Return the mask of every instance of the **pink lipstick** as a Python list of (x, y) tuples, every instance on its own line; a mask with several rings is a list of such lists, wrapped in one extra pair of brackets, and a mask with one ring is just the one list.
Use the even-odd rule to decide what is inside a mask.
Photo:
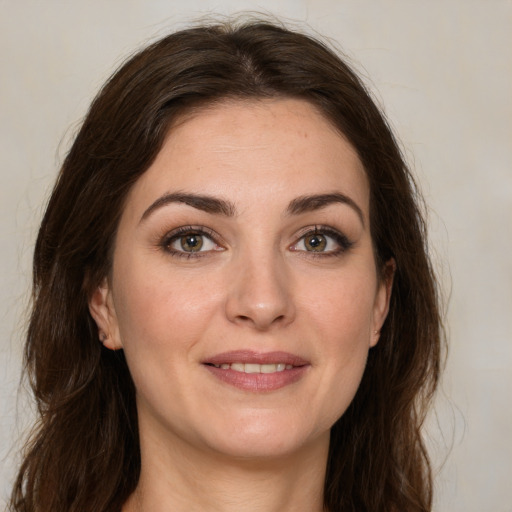
[(226, 383), (247, 391), (273, 391), (298, 381), (307, 371), (310, 366), (309, 362), (298, 356), (285, 352), (272, 352), (262, 353), (246, 350), (234, 351), (218, 354), (204, 361), (205, 368), (217, 378)]

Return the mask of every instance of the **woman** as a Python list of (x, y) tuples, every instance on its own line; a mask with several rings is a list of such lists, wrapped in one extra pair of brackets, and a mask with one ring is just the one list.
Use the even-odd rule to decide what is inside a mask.
[(432, 502), (431, 472), (420, 429), (438, 378), (440, 359), (440, 320), (434, 276), (427, 256), (425, 230), (415, 188), (389, 127), (355, 74), (332, 52), (313, 39), (272, 24), (255, 23), (203, 26), (172, 34), (135, 55), (116, 72), (95, 99), (62, 168), (41, 226), (34, 255), (34, 301), (25, 354), (40, 417), (14, 488), (12, 511), (120, 511), (161, 510), (428, 511)]

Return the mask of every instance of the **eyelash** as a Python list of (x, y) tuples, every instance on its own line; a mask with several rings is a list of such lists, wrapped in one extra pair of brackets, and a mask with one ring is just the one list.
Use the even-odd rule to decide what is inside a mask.
[(181, 237), (188, 235), (194, 235), (204, 237), (208, 239), (218, 246), (221, 246), (217, 242), (218, 237), (214, 231), (208, 228), (200, 226), (182, 226), (166, 234), (162, 240), (160, 245), (162, 246), (163, 250), (175, 257), (188, 259), (204, 257), (209, 251), (195, 251), (190, 252), (175, 250), (170, 246)]
[[(298, 240), (291, 247), (292, 250), (303, 253), (308, 257), (319, 258), (334, 257), (343, 255), (347, 251), (354, 245), (354, 242), (348, 239), (347, 236), (336, 230), (327, 226), (316, 225), (313, 229), (309, 228), (301, 234)], [(308, 251), (293, 249), (309, 236), (313, 236), (315, 235), (319, 235), (333, 239), (335, 243), (338, 247), (336, 249), (328, 251)]]
[[(315, 226), (313, 229), (309, 228), (299, 236), (298, 240), (289, 247), (290, 250), (303, 253), (308, 257), (321, 258), (339, 256), (349, 250), (355, 244), (342, 233), (327, 226)], [(208, 228), (200, 226), (182, 226), (166, 234), (160, 242), (162, 249), (174, 257), (189, 259), (194, 258), (200, 258), (205, 256), (212, 250), (204, 251), (195, 251), (189, 252), (176, 250), (171, 247), (179, 238), (188, 235), (195, 235), (205, 237), (218, 246), (222, 247), (218, 242), (218, 235), (212, 230)], [(318, 235), (330, 238), (334, 240), (338, 247), (334, 250), (324, 251), (308, 251), (295, 248), (309, 236)]]

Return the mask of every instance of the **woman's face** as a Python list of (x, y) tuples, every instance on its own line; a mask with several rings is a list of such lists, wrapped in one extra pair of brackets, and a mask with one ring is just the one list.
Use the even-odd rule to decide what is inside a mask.
[(353, 147), (307, 102), (289, 99), (226, 102), (192, 115), (172, 128), (157, 158), (129, 193), (116, 238), (111, 279), (93, 295), (89, 306), (101, 330), (109, 336), (105, 344), (112, 349), (123, 348), (136, 388), (141, 440), (148, 438), (232, 456), (252, 457), (288, 454), (316, 443), (328, 444), (330, 426), (343, 414), (357, 391), (370, 347), (376, 343), (388, 309), (390, 283), (378, 280), (369, 225), (369, 189), (364, 169)]

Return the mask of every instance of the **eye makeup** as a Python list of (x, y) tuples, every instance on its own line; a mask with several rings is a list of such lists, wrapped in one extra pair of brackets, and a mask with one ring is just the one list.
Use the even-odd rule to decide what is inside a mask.
[(350, 249), (355, 244), (348, 237), (338, 230), (329, 226), (321, 225), (316, 225), (313, 227), (308, 227), (303, 229), (299, 236), (299, 240), (288, 248), (292, 251), (300, 251), (312, 257), (327, 257), (340, 256)]
[(190, 225), (186, 226), (181, 226), (165, 234), (159, 244), (162, 249), (174, 257), (190, 259), (191, 258), (200, 258), (206, 256), (208, 253), (224, 251), (224, 247), (218, 243), (219, 236), (212, 230), (204, 226), (197, 226)]
[[(189, 259), (206, 257), (212, 253), (226, 250), (219, 235), (210, 228), (198, 225), (184, 225), (165, 233), (160, 239), (158, 244), (163, 251), (173, 257)], [(303, 227), (299, 232), (295, 242), (288, 246), (288, 250), (299, 253), (306, 257), (324, 258), (340, 256), (347, 252), (355, 244), (345, 234), (329, 226), (321, 225)]]

